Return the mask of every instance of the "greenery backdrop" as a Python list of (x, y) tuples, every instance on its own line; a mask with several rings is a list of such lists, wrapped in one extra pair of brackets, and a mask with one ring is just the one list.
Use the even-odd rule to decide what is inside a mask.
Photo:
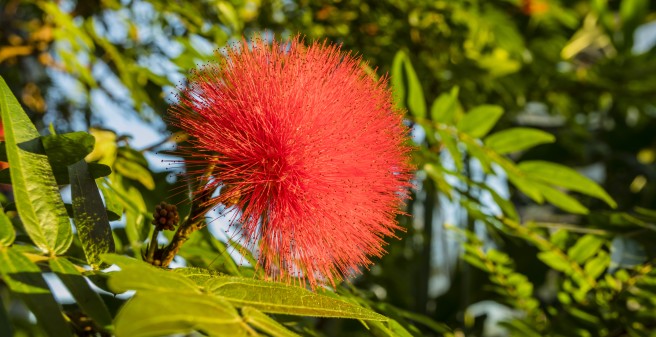
[[(106, 335), (132, 336), (198, 332), (213, 335), (261, 334), (275, 336), (305, 335), (452, 336), (650, 336), (656, 327), (656, 297), (653, 241), (656, 237), (656, 51), (653, 32), (656, 3), (646, 0), (511, 0), (407, 1), (403, 0), (305, 1), (246, 0), (160, 1), (88, 1), (0, 0), (0, 109), (6, 142), (0, 156), (13, 169), (0, 172), (6, 196), (0, 216), (0, 335)], [(187, 267), (169, 273), (138, 261), (152, 234), (152, 212), (161, 201), (190, 206), (187, 196), (173, 193), (181, 184), (151, 158), (185, 138), (161, 122), (176, 86), (192, 68), (211, 59), (215, 48), (264, 30), (280, 38), (303, 34), (308, 41), (325, 38), (361, 55), (379, 75), (389, 71), (399, 106), (405, 107), (417, 146), (414, 158), (418, 168), (414, 197), (402, 222), (407, 231), (387, 246), (389, 253), (363, 275), (329, 292), (311, 293), (302, 289), (261, 281), (253, 269), (225, 251), (239, 251), (238, 245), (205, 229), (195, 232), (179, 253)], [(147, 146), (136, 147), (126, 130), (105, 128), (114, 121), (136, 117), (161, 135)], [(120, 273), (102, 273), (103, 263), (119, 265)], [(137, 290), (134, 300), (108, 294)], [(76, 302), (55, 300), (66, 288)], [(73, 196), (64, 204), (56, 186)], [(69, 217), (73, 219), (76, 235), (70, 230)], [(191, 211), (181, 207), (181, 219)]]

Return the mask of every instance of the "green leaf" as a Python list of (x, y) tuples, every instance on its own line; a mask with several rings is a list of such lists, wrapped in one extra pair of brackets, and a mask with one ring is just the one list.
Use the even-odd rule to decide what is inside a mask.
[(545, 251), (547, 252), (542, 252), (538, 253), (538, 258), (551, 268), (558, 271), (565, 272), (566, 274), (571, 272), (572, 268), (571, 263), (566, 259), (560, 255), (555, 252), (549, 251)]
[(570, 248), (569, 248), (567, 253), (570, 259), (580, 264), (596, 254), (605, 242), (604, 238), (591, 234), (587, 234), (578, 239), (576, 243)]
[(555, 142), (555, 137), (551, 134), (538, 129), (517, 127), (505, 130), (492, 134), (485, 139), (485, 145), (489, 148), (500, 154), (505, 154), (525, 150), (540, 144), (551, 143)]
[[(83, 159), (92, 151), (96, 139), (91, 135), (85, 132), (73, 132), (64, 134), (43, 136), (40, 137), (43, 147), (33, 148), (34, 154), (47, 155), (49, 162), (58, 185), (66, 185), (70, 183), (67, 167)], [(106, 176), (111, 173), (111, 168), (105, 165), (96, 163), (90, 163), (90, 170), (95, 178)], [(0, 183), (11, 183), (8, 169), (0, 172)], [(3, 154), (2, 151), (5, 151), (4, 142), (0, 152), (0, 162)]]
[[(102, 164), (94, 163), (88, 163), (89, 170), (94, 179), (101, 178), (107, 176), (113, 172), (110, 167)], [(54, 172), (57, 185), (66, 185), (70, 184), (70, 178), (67, 170), (58, 170)], [(11, 170), (8, 168), (0, 171), (0, 184), (12, 184), (10, 174)]]
[(141, 290), (121, 308), (115, 320), (115, 333), (117, 337), (151, 337), (174, 335), (186, 335), (197, 329), (210, 336), (247, 336), (246, 324), (242, 320), (235, 308), (223, 300), (202, 294), (186, 294), (182, 296), (174, 292), (164, 293), (156, 291)]
[(154, 267), (144, 262), (114, 254), (106, 254), (101, 257), (106, 262), (118, 265), (122, 270), (111, 274), (108, 282), (110, 289), (118, 293), (130, 290), (136, 290), (138, 295), (143, 292), (156, 292), (163, 295), (169, 293), (181, 298), (204, 293), (206, 297), (217, 300), (224, 300), (236, 307), (251, 307), (266, 313), (272, 313), (307, 316), (345, 318), (380, 321), (384, 321), (388, 319), (370, 310), (335, 297), (313, 292), (304, 288), (281, 283), (262, 281), (249, 278), (226, 276), (197, 268), (181, 268), (168, 271)]
[(265, 314), (254, 308), (249, 307), (245, 307), (241, 310), (244, 321), (250, 325), (254, 327), (260, 331), (265, 333), (273, 337), (298, 337), (299, 335), (289, 330), (284, 326), (275, 320)]
[(376, 336), (404, 337), (413, 337), (413, 335), (409, 332), (400, 324), (395, 320), (390, 319), (386, 322), (371, 322), (369, 323), (374, 332)]
[(12, 293), (18, 295), (36, 317), (37, 324), (41, 326), (46, 334), (54, 337), (71, 335), (71, 331), (69, 327), (61, 313), (61, 309), (50, 292), (46, 282), (43, 278), (39, 267), (22, 254), (10, 248), (8, 249), (0, 249), (0, 274)]
[(470, 135), (475, 138), (480, 138), (484, 136), (492, 129), (504, 112), (502, 107), (494, 105), (481, 105), (472, 109), (467, 113), (464, 116), (457, 124), (457, 128), (462, 132)]
[(112, 317), (109, 311), (99, 295), (92, 289), (87, 281), (76, 268), (72, 263), (64, 258), (55, 258), (49, 260), (50, 269), (56, 274), (73, 296), (77, 304), (97, 325), (106, 329), (112, 324)]
[(113, 190), (106, 185), (104, 179), (96, 179), (96, 184), (98, 188), (101, 192), (104, 199), (107, 215), (109, 221), (115, 221), (121, 219), (124, 211), (124, 207), (119, 198)]
[(153, 190), (155, 187), (155, 183), (151, 173), (147, 168), (136, 162), (128, 160), (122, 157), (118, 157), (115, 162), (114, 165), (116, 172), (126, 177), (139, 182), (145, 187), (149, 190)]
[(524, 161), (517, 166), (532, 179), (542, 181), (553, 185), (562, 187), (601, 199), (613, 208), (617, 206), (616, 202), (596, 183), (572, 169), (562, 165), (545, 161)]
[(7, 215), (5, 214), (4, 210), (0, 204), (0, 247), (4, 246), (7, 247), (11, 245), (14, 242), (16, 235), (14, 228), (11, 221)]
[(538, 189), (547, 201), (561, 209), (576, 214), (588, 214), (589, 210), (584, 206), (580, 202), (574, 198), (556, 189), (544, 184), (535, 182), (533, 186)]
[(458, 101), (459, 87), (453, 87), (449, 93), (443, 93), (435, 99), (431, 107), (431, 117), (434, 122), (439, 123), (449, 124), (453, 123), (458, 107)]
[(407, 54), (401, 50), (395, 56), (391, 71), (391, 80), (395, 98), (398, 106), (402, 108), (407, 108), (412, 116), (420, 118), (425, 118), (426, 114), (426, 104), (422, 87), (414, 69)]
[(197, 285), (191, 280), (175, 272), (157, 268), (145, 262), (124, 256), (115, 254), (105, 254), (100, 257), (105, 263), (115, 264), (121, 268), (121, 271), (111, 273), (108, 283), (109, 287), (116, 293), (120, 293), (131, 290), (147, 290), (161, 292), (171, 292), (181, 294), (196, 294), (201, 292)]
[(62, 134), (42, 136), (41, 139), (45, 152), (48, 156), (49, 161), (54, 170), (61, 169), (67, 174), (66, 167), (83, 159), (93, 150), (95, 142), (95, 138), (87, 132), (80, 131)]
[(95, 181), (90, 174), (87, 163), (82, 159), (76, 163), (68, 166), (71, 184), (72, 205), (74, 216), (74, 222), (88, 263), (95, 269), (99, 268), (101, 264), (99, 256), (102, 254), (114, 252), (115, 247), (107, 214)]
[(48, 253), (61, 254), (67, 250), (72, 241), (72, 229), (51, 168), (46, 156), (34, 153), (42, 151), (43, 147), (37, 131), (4, 81), (0, 76), (0, 107), (9, 161), (11, 168), (11, 177), (17, 210), (27, 233), (37, 247)]
[(256, 279), (217, 275), (203, 284), (204, 288), (210, 293), (226, 300), (237, 307), (252, 307), (267, 313), (322, 317), (346, 318), (379, 321), (384, 321), (388, 319), (370, 310), (342, 300), (310, 291), (304, 288), (288, 285), (283, 283), (262, 281)]
[(585, 263), (584, 270), (587, 275), (593, 279), (597, 279), (609, 266), (611, 259), (609, 255), (604, 251), (600, 251), (597, 256), (591, 259)]
[(544, 196), (540, 192), (534, 185), (532, 182), (528, 181), (524, 176), (520, 176), (515, 174), (511, 172), (507, 172), (509, 181), (519, 190), (527, 196), (536, 202), (540, 204), (544, 203)]

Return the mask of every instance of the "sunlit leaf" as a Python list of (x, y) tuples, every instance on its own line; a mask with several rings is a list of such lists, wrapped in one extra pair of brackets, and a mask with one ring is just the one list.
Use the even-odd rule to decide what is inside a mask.
[(359, 306), (331, 297), (323, 295), (318, 292), (312, 292), (304, 288), (288, 285), (282, 283), (262, 281), (248, 278), (242, 278), (226, 276), (216, 276), (212, 280), (208, 280), (204, 285), (208, 292), (216, 296), (224, 298), (237, 307), (249, 306), (267, 313), (272, 313), (307, 316), (345, 318), (383, 321), (387, 318), (374, 312)]
[(555, 137), (551, 134), (537, 129), (527, 128), (512, 128), (498, 132), (497, 132), (485, 138), (485, 145), (489, 148), (500, 154), (505, 154), (525, 150), (540, 144), (551, 143), (555, 141)]
[(585, 274), (594, 279), (598, 278), (609, 266), (611, 259), (609, 255), (604, 251), (600, 251), (597, 256), (587, 261), (584, 266)]
[(555, 270), (567, 273), (571, 271), (572, 267), (570, 262), (565, 258), (555, 252), (548, 251), (538, 253), (538, 258), (542, 261), (547, 265)]
[(7, 153), (11, 169), (11, 177), (17, 210), (21, 218), (24, 227), (30, 237), (39, 248), (47, 252), (62, 254), (67, 250), (72, 241), (72, 229), (51, 168), (46, 156), (38, 154), (43, 148), (37, 131), (6, 84), (4, 79), (0, 78), (0, 107), (5, 136)]
[(5, 214), (4, 210), (0, 204), (0, 247), (4, 246), (7, 247), (11, 245), (14, 242), (16, 235), (14, 228), (11, 221), (7, 215)]
[(164, 293), (156, 291), (141, 290), (121, 308), (115, 320), (115, 333), (117, 337), (154, 337), (178, 334), (188, 334), (195, 330), (201, 331), (210, 336), (223, 336), (227, 337), (247, 335), (246, 326), (235, 309), (226, 301), (202, 294), (186, 294), (182, 296), (174, 292)]
[(562, 165), (550, 162), (537, 160), (535, 161), (523, 161), (518, 166), (520, 169), (533, 179), (545, 182), (553, 185), (562, 187), (601, 199), (614, 208), (617, 206), (616, 202), (598, 185), (593, 181), (572, 169)]
[(605, 242), (604, 238), (595, 235), (587, 234), (578, 239), (576, 243), (570, 248), (569, 248), (567, 252), (570, 259), (580, 264), (596, 254), (604, 243)]
[(284, 326), (265, 314), (256, 309), (249, 307), (245, 307), (241, 310), (244, 321), (250, 325), (263, 332), (273, 337), (298, 337), (299, 335), (289, 330)]
[(457, 126), (460, 131), (469, 135), (475, 138), (480, 138), (486, 135), (494, 126), (498, 120), (503, 114), (503, 108), (495, 105), (480, 105), (468, 111), (458, 123)]
[(407, 54), (402, 50), (397, 52), (392, 65), (391, 76), (392, 85), (395, 95), (395, 99), (398, 105), (403, 108), (407, 108), (411, 115), (415, 117), (422, 118), (426, 117), (426, 104), (421, 84)]
[(179, 294), (197, 294), (201, 292), (194, 282), (187, 278), (177, 273), (154, 267), (145, 262), (119, 255), (113, 254), (106, 254), (102, 256), (102, 260), (108, 263), (118, 265), (122, 271), (112, 273), (108, 282), (109, 287), (116, 293), (120, 293), (131, 290), (147, 290), (161, 292), (171, 292)]
[(589, 210), (584, 206), (576, 199), (554, 188), (544, 184), (538, 183), (534, 183), (533, 186), (538, 189), (547, 201), (561, 209), (575, 214), (588, 214)]
[(431, 107), (431, 117), (434, 122), (439, 123), (452, 124), (456, 114), (458, 107), (458, 100), (459, 88), (454, 86), (449, 93), (443, 93), (435, 99)]

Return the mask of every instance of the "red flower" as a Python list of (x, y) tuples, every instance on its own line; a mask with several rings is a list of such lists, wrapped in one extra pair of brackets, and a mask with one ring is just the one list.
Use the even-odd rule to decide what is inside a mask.
[(211, 204), (235, 205), (241, 212), (232, 221), (240, 224), (244, 244), (259, 247), (259, 261), (268, 273), (278, 279), (290, 279), (291, 275), (301, 272), (314, 288), (317, 283), (334, 282), (372, 264), (371, 256), (380, 257), (384, 252), (384, 237), (393, 235), (399, 227), (395, 218), (408, 194), (412, 169), (409, 163), (408, 129), (402, 124), (402, 112), (394, 106), (386, 78), (376, 80), (360, 66), (360, 60), (332, 45), (315, 43), (307, 47), (296, 37), (288, 43), (254, 41), (244, 42), (229, 50), (218, 64), (210, 64), (192, 73), (188, 85), (179, 96), (180, 101), (171, 111), (173, 123), (189, 133), (193, 146), (180, 150), (195, 158), (193, 165), (217, 164), (214, 178), (198, 194), (221, 187), (220, 195), (211, 200)]

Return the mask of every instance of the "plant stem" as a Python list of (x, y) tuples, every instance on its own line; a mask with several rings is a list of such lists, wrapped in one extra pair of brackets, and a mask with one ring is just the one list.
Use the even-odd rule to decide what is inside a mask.
[(148, 250), (146, 258), (146, 261), (152, 264), (153, 263), (156, 250), (157, 250), (158, 244), (157, 238), (159, 233), (159, 230), (155, 227), (152, 234), (150, 242), (148, 246)]

